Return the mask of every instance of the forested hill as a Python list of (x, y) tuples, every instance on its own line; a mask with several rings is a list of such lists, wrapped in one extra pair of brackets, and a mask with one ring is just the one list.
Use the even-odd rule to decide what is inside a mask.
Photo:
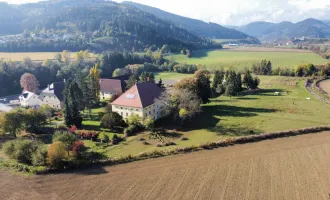
[(310, 18), (296, 23), (289, 22), (285, 21), (280, 23), (260, 22), (254, 22), (244, 26), (238, 27), (236, 29), (253, 36), (263, 41), (289, 40), (296, 37), (319, 38), (330, 38), (330, 23), (327, 21), (322, 21)]
[(84, 49), (88, 49), (98, 51), (108, 50), (131, 51), (141, 51), (151, 47), (155, 49), (160, 48), (165, 44), (169, 45), (172, 51), (178, 51), (184, 48), (193, 50), (194, 49), (211, 48), (213, 44), (207, 39), (198, 36), (190, 32), (184, 28), (180, 27), (169, 21), (157, 17), (147, 12), (142, 11), (132, 6), (101, 0), (54, 0), (43, 2), (19, 5), (9, 5), (5, 3), (0, 3), (0, 35), (0, 51), (61, 51), (65, 49), (73, 51)]
[(121, 3), (125, 5), (130, 5), (135, 7), (139, 9), (152, 14), (158, 17), (172, 22), (179, 26), (184, 28), (188, 30), (197, 35), (204, 37), (220, 39), (247, 39), (249, 36), (246, 34), (236, 30), (227, 28), (214, 23), (207, 23), (203, 21), (189, 18), (170, 13), (157, 8), (152, 7), (128, 1)]

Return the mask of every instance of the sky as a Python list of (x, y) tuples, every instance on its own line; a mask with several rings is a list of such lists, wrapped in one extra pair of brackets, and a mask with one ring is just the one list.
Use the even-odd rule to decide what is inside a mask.
[[(132, 1), (159, 8), (166, 11), (188, 17), (202, 20), (208, 22), (213, 22), (224, 25), (242, 25), (257, 21), (266, 21), (273, 22), (290, 21), (295, 22), (303, 20), (307, 18), (326, 19), (330, 20), (330, 0), (132, 0)], [(15, 4), (19, 3), (36, 2), (40, 0), (0, 0)], [(122, 0), (114, 0), (118, 2), (122, 2)]]

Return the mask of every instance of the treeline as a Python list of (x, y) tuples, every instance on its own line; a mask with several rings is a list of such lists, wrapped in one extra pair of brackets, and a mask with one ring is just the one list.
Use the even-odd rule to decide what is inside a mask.
[(252, 66), (252, 72), (258, 75), (266, 75), (287, 76), (298, 77), (319, 76), (330, 76), (330, 63), (329, 63), (322, 65), (315, 65), (310, 63), (308, 64), (301, 64), (297, 66), (293, 69), (289, 68), (280, 68), (280, 67), (273, 69), (272, 66), (271, 62), (266, 60), (263, 60), (259, 63), (257, 63)]

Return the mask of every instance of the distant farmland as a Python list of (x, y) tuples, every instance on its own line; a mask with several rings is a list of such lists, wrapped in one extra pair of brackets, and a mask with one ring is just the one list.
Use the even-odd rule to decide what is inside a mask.
[(204, 51), (197, 51), (192, 53), (193, 57), (189, 58), (183, 55), (175, 55), (169, 56), (166, 58), (175, 60), (177, 62), (191, 64), (202, 64), (206, 65), (210, 69), (221, 68), (232, 68), (243, 69), (247, 67), (251, 67), (255, 63), (261, 61), (262, 59), (266, 59), (271, 61), (273, 65), (273, 68), (281, 67), (282, 68), (288, 67), (289, 68), (293, 68), (298, 65), (307, 63), (320, 64), (324, 64), (330, 61), (314, 53), (309, 51), (302, 50), (288, 49), (266, 48), (246, 48), (237, 48), (220, 50)]
[[(55, 55), (59, 53), (60, 52), (32, 52), (14, 53), (0, 52), (0, 59), (16, 61), (21, 61), (25, 58), (28, 57), (32, 59), (34, 61), (43, 61), (47, 59), (53, 60), (55, 59)], [(76, 52), (69, 52), (69, 56), (70, 56), (72, 60), (74, 57), (74, 53)], [(91, 54), (92, 57), (96, 55)]]

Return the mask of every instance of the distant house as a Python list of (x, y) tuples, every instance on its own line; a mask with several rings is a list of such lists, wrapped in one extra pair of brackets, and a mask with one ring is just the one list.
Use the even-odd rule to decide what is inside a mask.
[(21, 107), (33, 107), (35, 108), (40, 107), (41, 103), (41, 102), (38, 95), (34, 93), (26, 91), (22, 93), (23, 94), (19, 96), (19, 99)]
[(127, 83), (123, 80), (109, 79), (100, 79), (100, 98), (103, 99), (111, 98), (113, 94), (121, 94), (125, 91)]
[(161, 95), (162, 91), (155, 83), (149, 82), (144, 83), (139, 83), (135, 85), (128, 90), (112, 103), (112, 108), (113, 112), (117, 112), (125, 119), (132, 115), (137, 115), (143, 118), (152, 117), (155, 121), (161, 117), (161, 113), (162, 105), (154, 101)]
[(65, 81), (61, 81), (63, 82), (55, 82), (47, 87), (45, 90), (43, 90), (39, 96), (39, 98), (42, 106), (43, 105), (49, 105), (50, 107), (58, 109), (63, 108), (63, 104), (64, 98), (63, 92), (65, 87)]

